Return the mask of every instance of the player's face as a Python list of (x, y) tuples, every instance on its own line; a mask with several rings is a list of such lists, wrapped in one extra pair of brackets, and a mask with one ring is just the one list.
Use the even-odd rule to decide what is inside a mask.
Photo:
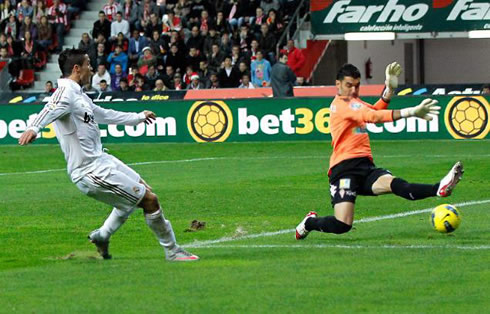
[(92, 69), (90, 63), (90, 61), (88, 55), (85, 55), (85, 60), (80, 69), (80, 76), (81, 84), (82, 86), (88, 84), (90, 81), (92, 74)]
[(355, 79), (347, 76), (342, 80), (336, 80), (336, 86), (338, 90), (338, 96), (359, 97), (360, 78)]

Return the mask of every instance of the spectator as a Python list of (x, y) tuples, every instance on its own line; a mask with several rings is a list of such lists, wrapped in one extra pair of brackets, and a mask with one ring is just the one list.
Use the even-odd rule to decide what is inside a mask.
[(183, 54), (179, 51), (179, 49), (176, 44), (172, 44), (170, 48), (170, 51), (166, 59), (166, 66), (172, 66), (175, 71), (183, 72), (183, 70), (185, 67), (185, 58)]
[(272, 32), (275, 36), (279, 35), (283, 28), (283, 26), (282, 22), (278, 16), (277, 17), (277, 13), (275, 10), (271, 9), (268, 14), (268, 19), (267, 17), (266, 23), (268, 26), (270, 32)]
[(122, 51), (122, 47), (120, 46), (116, 46), (115, 51), (109, 54), (107, 61), (110, 65), (110, 73), (113, 74), (115, 73), (115, 68), (116, 64), (120, 64), (122, 67), (123, 72), (126, 73), (128, 64), (128, 59), (127, 55), (123, 52)]
[(17, 9), (16, 16), (19, 21), (19, 22), (23, 22), (24, 18), (28, 16), (29, 17), (32, 19), (33, 17), (33, 11), (34, 11), (33, 7), (29, 4), (28, 0), (22, 0), (19, 5)]
[(182, 79), (184, 83), (188, 86), (191, 82), (191, 76), (194, 74), (196, 74), (193, 70), (191, 66), (187, 66), (186, 69), (185, 73)]
[(271, 67), (270, 62), (263, 58), (263, 54), (261, 50), (258, 50), (256, 54), (256, 60), (252, 61), (251, 66), (251, 70), (252, 82), (255, 86), (259, 87), (268, 86), (270, 85), (270, 75)]
[(91, 54), (90, 55), (90, 59), (91, 65), (93, 69), (98, 69), (99, 65), (104, 64), (107, 69), (107, 65), (108, 61), (107, 60), (108, 56), (105, 51), (105, 46), (103, 43), (99, 43), (98, 42), (96, 51)]
[(1, 32), (0, 33), (0, 48), (7, 48), (8, 44), (7, 41), (7, 35), (5, 33)]
[(151, 48), (153, 53), (159, 60), (162, 59), (169, 49), (168, 42), (168, 40), (165, 40), (166, 36), (165, 37), (161, 37), (159, 31), (155, 30), (152, 35), (152, 39), (149, 43), (149, 47)]
[(105, 64), (101, 63), (103, 64), (99, 64), (97, 68), (97, 72), (92, 76), (92, 88), (95, 90), (100, 91), (100, 83), (103, 79), (104, 80), (106, 81), (108, 85), (111, 85), (111, 76), (107, 70)]
[(83, 33), (81, 39), (79, 43), (78, 48), (88, 54), (93, 45), (93, 42), (88, 33)]
[(186, 87), (185, 83), (182, 82), (181, 75), (178, 73), (177, 72), (174, 76), (174, 83), (172, 89), (177, 90), (185, 90), (186, 88)]
[(139, 73), (144, 76), (148, 72), (148, 68), (153, 65), (153, 66), (157, 66), (157, 62), (156, 58), (152, 53), (151, 48), (147, 47), (146, 46), (143, 50), (143, 54), (138, 61), (137, 66), (138, 64)]
[(490, 84), (486, 84), (482, 86), (482, 89), (481, 94), (484, 95), (490, 95)]
[(241, 55), (240, 51), (240, 47), (237, 45), (233, 45), (232, 49), (232, 53), (231, 58), (232, 56), (232, 66), (237, 67), (238, 67), (238, 64), (242, 61), (244, 61), (244, 57)]
[(250, 78), (248, 74), (244, 74), (242, 77), (240, 86), (238, 88), (254, 89), (255, 88), (253, 84), (250, 82)]
[[(217, 14), (216, 20), (214, 24), (214, 28), (215, 28), (218, 34), (228, 33), (232, 32), (232, 27), (230, 24), (233, 23), (228, 21), (225, 18), (223, 11), (219, 11)], [(233, 27), (236, 28), (236, 25)], [(234, 19), (230, 20), (233, 21), (233, 20)]]
[(45, 50), (49, 49), (48, 48), (52, 43), (52, 28), (48, 21), (48, 20), (47, 16), (42, 16), (40, 22), (38, 26), (38, 39), (37, 41), (40, 46)]
[(19, 38), (17, 39), (23, 39), (23, 33), (24, 35), (26, 31), (29, 31), (31, 33), (31, 37), (35, 40), (37, 40), (38, 33), (38, 29), (36, 25), (33, 23), (32, 22), (32, 18), (29, 16), (25, 16), (23, 22), (20, 27), (19, 34)]
[(144, 77), (140, 74), (136, 74), (135, 76), (134, 83), (134, 91), (140, 92), (141, 91), (149, 90), (149, 88), (145, 81)]
[[(108, 53), (112, 52), (111, 49), (112, 48), (108, 39), (105, 38), (103, 34), (99, 33), (97, 38), (94, 38), (94, 48), (97, 48), (98, 44), (101, 43), (104, 45), (104, 51), (106, 54), (110, 54)], [(95, 51), (94, 49), (93, 51)]]
[(210, 81), (209, 86), (206, 86), (206, 88), (211, 89), (216, 89), (220, 88), (220, 86), (217, 73), (213, 72), (211, 72), (209, 80)]
[(242, 77), (246, 74), (249, 76), (250, 79), (250, 72), (246, 62), (245, 61), (241, 61), (243, 62), (240, 62), (238, 68), (239, 72), (239, 76)]
[(259, 44), (257, 40), (255, 38), (251, 43), (251, 48), (243, 54), (245, 55), (245, 58), (244, 58), (248, 65), (250, 65), (252, 61), (253, 61), (256, 59), (256, 55), (259, 50)]
[(112, 43), (111, 51), (114, 51), (116, 46), (119, 45), (122, 47), (123, 52), (127, 54), (128, 53), (129, 45), (129, 40), (126, 38), (124, 36), (122, 32), (120, 32), (119, 34), (118, 32), (116, 39)]
[(246, 51), (250, 48), (250, 44), (252, 40), (253, 39), (251, 34), (249, 33), (249, 29), (247, 25), (242, 25), (239, 33), (236, 42), (240, 47), (241, 51)]
[(34, 8), (33, 13), (32, 22), (38, 25), (41, 21), (41, 19), (43, 16), (47, 16), (47, 10), (44, 1), (39, 0), (36, 2), (36, 6)]
[[(242, 1), (235, 0), (231, 0), (224, 3), (223, 8), (226, 13), (226, 20), (224, 19), (225, 15), (223, 11), (218, 11), (217, 16), (217, 24), (220, 30), (221, 31), (225, 31), (230, 32), (235, 30), (242, 24), (238, 25), (239, 19), (243, 10), (243, 6)], [(228, 23), (228, 28), (226, 24), (226, 23)]]
[(101, 80), (100, 83), (100, 87), (99, 92), (111, 92), (111, 88), (110, 87), (106, 81), (107, 80)]
[(133, 87), (129, 86), (127, 78), (122, 78), (120, 81), (120, 85), (118, 90), (116, 91), (125, 92), (133, 91)]
[(119, 8), (117, 3), (115, 3), (115, 0), (108, 0), (108, 3), (104, 5), (102, 10), (107, 18), (109, 22), (113, 22), (117, 13), (118, 11), (119, 13)]
[(167, 89), (162, 79), (157, 79), (155, 83), (155, 89), (154, 87), (153, 91), (166, 91)]
[(159, 79), (159, 75), (154, 65), (152, 65), (148, 67), (148, 70), (145, 76), (145, 80), (147, 85), (148, 85), (149, 89), (153, 89), (155, 86), (156, 81)]
[(280, 5), (278, 0), (261, 0), (260, 5), (261, 8), (263, 8), (263, 11), (268, 13), (272, 9), (274, 9), (276, 11), (278, 11), (280, 9)]
[(254, 24), (255, 19), (254, 15), (256, 14), (256, 8), (260, 6), (259, 5), (258, 0), (249, 0), (247, 1), (243, 0), (239, 0), (239, 2), (245, 3), (241, 5), (243, 9), (241, 10), (240, 15), (241, 16), (238, 20), (238, 27), (240, 27), (245, 24), (250, 24), (250, 25)]
[(294, 84), (296, 81), (296, 77), (293, 71), (288, 67), (287, 62), (288, 60), (287, 51), (281, 51), (279, 54), (279, 61), (272, 67), (271, 74), (271, 83), (274, 97), (294, 97), (293, 88)]
[(207, 10), (203, 10), (201, 13), (201, 16), (199, 22), (199, 30), (202, 32), (207, 32), (212, 25), (212, 21)]
[(221, 37), (221, 41), (220, 48), (221, 52), (225, 55), (230, 55), (233, 43), (230, 38), (230, 34), (226, 33), (223, 33)]
[(20, 26), (17, 19), (15, 15), (14, 16), (13, 14), (9, 16), (5, 23), (5, 27), (3, 31), (5, 34), (9, 34), (15, 39), (19, 37), (20, 33)]
[(129, 86), (134, 87), (135, 82), (135, 78), (139, 73), (139, 71), (137, 67), (131, 67), (130, 70), (130, 72), (127, 77), (129, 85)]
[(173, 83), (173, 78), (175, 73), (173, 67), (171, 66), (166, 66), (165, 69), (165, 73), (161, 75), (161, 77), (165, 85), (170, 89)]
[(143, 54), (143, 49), (148, 46), (148, 42), (145, 36), (140, 36), (140, 32), (137, 29), (133, 30), (133, 35), (129, 42), (129, 57), (131, 64), (132, 64), (136, 63)]
[(121, 10), (123, 14), (123, 18), (128, 21), (130, 25), (134, 25), (138, 19), (138, 5), (131, 0), (125, 0)]
[(207, 2), (205, 2), (201, 0), (194, 0), (191, 6), (188, 20), (189, 24), (194, 25), (198, 25), (199, 23), (199, 19), (201, 16), (202, 11), (207, 10)]
[(33, 39), (29, 31), (25, 31), (22, 42), (21, 63), (21, 68), (24, 69), (31, 69), (33, 68), (34, 60), (36, 54), (39, 48), (38, 48), (37, 44)]
[(199, 70), (199, 65), (203, 58), (199, 53), (199, 51), (194, 47), (190, 47), (189, 52), (186, 59), (186, 64), (189, 66), (191, 66), (193, 71), (196, 72)]
[(294, 41), (290, 39), (290, 40), (287, 41), (287, 45), (288, 65), (292, 70), (295, 74), (297, 76), (299, 76), (299, 72), (300, 70), (303, 66), (305, 62), (305, 57), (300, 49), (297, 49), (294, 45)]
[(58, 0), (54, 0), (52, 6), (48, 10), (48, 19), (53, 26), (53, 27), (56, 32), (57, 37), (58, 41), (58, 46), (56, 49), (57, 54), (62, 51), (64, 43), (64, 39), (65, 29), (68, 28), (68, 24), (67, 9), (66, 5)]
[(116, 13), (116, 20), (111, 23), (111, 38), (114, 39), (116, 38), (117, 34), (121, 32), (124, 36), (124, 37), (129, 38), (130, 34), (130, 26), (128, 22), (129, 21), (124, 20), (122, 14), (120, 11)]
[(239, 74), (237, 69), (232, 67), (231, 58), (231, 56), (226, 56), (224, 60), (224, 67), (219, 71), (218, 76), (219, 82), (221, 87), (224, 88), (234, 88), (238, 87), (240, 83), (240, 79)]
[(257, 7), (256, 10), (256, 14), (254, 18), (254, 22), (252, 23), (250, 28), (251, 28), (252, 33), (256, 34), (255, 38), (256, 37), (259, 37), (260, 33), (260, 29), (261, 25), (266, 23), (266, 18), (267, 18), (264, 13), (264, 11), (261, 7)]
[(200, 81), (199, 75), (196, 73), (194, 73), (191, 77), (191, 83), (188, 87), (188, 89), (199, 90), (204, 88), (204, 86)]
[(115, 73), (111, 75), (111, 79), (110, 83), (111, 89), (115, 91), (115, 90), (119, 89), (121, 79), (125, 78), (126, 76), (127, 75), (123, 72), (122, 67), (121, 65), (117, 64), (115, 67)]
[(204, 60), (203, 60), (200, 62), (198, 74), (200, 78), (200, 79), (204, 86), (207, 86), (208, 84), (210, 73), (210, 72), (208, 68), (208, 62)]
[(0, 21), (2, 21), (2, 22), (8, 19), (10, 15), (14, 15), (14, 17), (16, 13), (16, 9), (15, 8), (10, 1), (11, 0), (4, 0), (0, 5)]
[(163, 28), (162, 24), (157, 13), (151, 13), (149, 22), (147, 23), (141, 23), (144, 28), (144, 32), (146, 37), (151, 38), (152, 36), (153, 31), (157, 31), (161, 33)]
[(144, 2), (139, 4), (138, 9), (138, 20), (136, 23), (136, 28), (140, 30), (144, 29), (143, 28), (143, 25), (149, 24), (150, 16), (153, 13), (158, 14), (158, 9), (154, 3), (150, 0), (144, 0)]
[(260, 27), (261, 32), (259, 38), (260, 38), (258, 44), (261, 49), (266, 56), (267, 58), (272, 64), (275, 63), (275, 59), (276, 41), (275, 35), (271, 32), (269, 30), (269, 26), (268, 28), (267, 24), (262, 24)]
[(15, 40), (13, 36), (10, 34), (8, 35), (7, 36), (7, 49), (9, 57), (16, 57), (20, 55), (23, 49), (22, 48), (19, 42)]
[[(9, 58), (7, 47), (2, 47), (4, 46), (0, 47), (0, 60), (5, 61), (5, 60), (10, 61), (10, 56)], [(3, 32), (2, 34), (4, 35)]]
[(53, 86), (53, 82), (48, 80), (45, 84), (45, 88), (44, 92), (49, 94), (54, 92), (56, 90)]
[(173, 11), (169, 11), (166, 15), (163, 15), (162, 20), (162, 29), (163, 33), (167, 34), (174, 30), (180, 31), (182, 27), (181, 20), (181, 18), (175, 15)]
[(212, 46), (212, 50), (211, 54), (208, 59), (208, 62), (210, 70), (217, 72), (220, 68), (222, 63), (224, 60), (224, 56), (220, 49), (219, 48), (218, 44), (213, 44)]
[(204, 39), (200, 34), (199, 29), (197, 26), (193, 26), (191, 32), (191, 37), (187, 40), (186, 45), (188, 49), (193, 48), (197, 49), (199, 52), (203, 51), (204, 43)]
[(110, 37), (111, 33), (111, 22), (107, 19), (104, 11), (99, 11), (99, 19), (95, 22), (94, 23), (92, 33), (93, 38), (98, 38), (99, 34), (103, 34), (104, 38), (108, 39)]
[(220, 39), (220, 38), (216, 32), (215, 27), (211, 26), (208, 34), (204, 40), (203, 51), (202, 53), (203, 57), (209, 58), (212, 52), (212, 45), (216, 43), (219, 47)]

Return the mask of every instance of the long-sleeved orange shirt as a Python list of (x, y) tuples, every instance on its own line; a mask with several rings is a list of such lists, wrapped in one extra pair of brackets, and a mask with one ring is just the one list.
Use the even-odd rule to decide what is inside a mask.
[(330, 106), (330, 125), (332, 140), (333, 152), (330, 158), (330, 169), (341, 162), (345, 160), (354, 158), (367, 157), (373, 160), (369, 138), (366, 128), (366, 123), (380, 123), (393, 121), (393, 110), (385, 110), (389, 104), (381, 99), (373, 106), (357, 98), (339, 96), (337, 95), (332, 102)]

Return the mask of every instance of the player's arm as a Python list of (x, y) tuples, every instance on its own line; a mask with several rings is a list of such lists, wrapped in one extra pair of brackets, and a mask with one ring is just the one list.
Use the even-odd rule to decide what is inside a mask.
[(152, 112), (146, 110), (139, 113), (129, 112), (123, 112), (110, 109), (103, 108), (92, 103), (92, 108), (94, 115), (95, 122), (105, 124), (131, 125), (137, 125), (140, 123), (144, 122), (147, 124), (151, 124), (156, 119), (156, 115)]
[(420, 104), (414, 107), (405, 108), (400, 110), (393, 110), (393, 120), (398, 120), (404, 118), (412, 117), (416, 117), (424, 119), (428, 121), (434, 120), (432, 115), (438, 115), (441, 108), (440, 106), (437, 106), (438, 102), (439, 101), (427, 98), (423, 100)]
[(396, 62), (387, 65), (385, 72), (385, 87), (383, 91), (381, 99), (373, 106), (375, 110), (386, 109), (389, 103), (395, 92), (398, 87), (398, 79), (402, 71), (401, 65)]
[(21, 136), (18, 141), (20, 145), (26, 145), (32, 142), (36, 139), (39, 132), (47, 125), (69, 113), (70, 107), (68, 102), (68, 98), (65, 91), (64, 93), (64, 87), (60, 87), (52, 96), (50, 100), (41, 111), (36, 118)]

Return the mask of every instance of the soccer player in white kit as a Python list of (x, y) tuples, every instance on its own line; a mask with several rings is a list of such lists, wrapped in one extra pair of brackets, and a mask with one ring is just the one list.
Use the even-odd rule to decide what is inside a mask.
[(19, 145), (26, 145), (34, 141), (45, 126), (53, 122), (56, 135), (67, 162), (67, 170), (72, 180), (82, 193), (112, 206), (113, 210), (102, 226), (90, 233), (89, 240), (96, 245), (98, 251), (104, 259), (110, 259), (109, 249), (109, 239), (124, 223), (132, 212), (138, 207), (143, 208), (146, 222), (165, 251), (166, 259), (170, 261), (194, 261), (200, 258), (178, 247), (170, 221), (164, 218), (157, 196), (140, 176), (132, 169), (116, 158), (104, 152), (102, 148), (98, 123), (108, 124), (135, 125), (143, 122), (150, 124), (157, 118), (153, 112), (128, 113), (105, 109), (96, 105), (92, 101), (82, 90), (82, 86), (89, 82), (92, 74), (89, 57), (83, 51), (76, 49), (67, 49), (61, 53), (58, 60), (63, 78), (58, 80), (58, 88), (49, 101), (33, 122), (19, 138)]

